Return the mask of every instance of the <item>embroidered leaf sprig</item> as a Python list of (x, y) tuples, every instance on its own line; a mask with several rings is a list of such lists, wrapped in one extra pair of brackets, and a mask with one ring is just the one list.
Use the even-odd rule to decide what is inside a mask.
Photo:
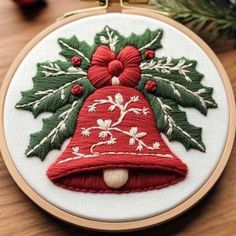
[(132, 34), (127, 38), (125, 40), (124, 44), (127, 45), (132, 45), (138, 48), (140, 52), (144, 52), (142, 51), (149, 49), (156, 50), (162, 47), (161, 42), (160, 42), (162, 38), (163, 34), (163, 31), (159, 29), (152, 31), (149, 29), (147, 29), (144, 33), (140, 35)]
[[(201, 151), (205, 151), (205, 146), (202, 141), (201, 134), (201, 128), (196, 127), (189, 123), (185, 113), (179, 109), (179, 106), (186, 107), (190, 107), (199, 110), (202, 114), (206, 115), (209, 108), (214, 108), (218, 107), (212, 96), (213, 89), (205, 86), (200, 83), (204, 76), (196, 70), (196, 61), (185, 59), (187, 58), (173, 59), (170, 57), (165, 57), (163, 58), (157, 58), (144, 62), (140, 66), (142, 70), (142, 77), (138, 86), (137, 89), (141, 90), (146, 96), (151, 104), (156, 117), (157, 125), (159, 131), (164, 133), (170, 141), (175, 140), (180, 142), (188, 149), (193, 148)], [(156, 86), (155, 90), (149, 93), (145, 90), (145, 84), (149, 81), (153, 81)]]
[(174, 59), (170, 58), (156, 58), (148, 62), (141, 63), (142, 74), (143, 80), (153, 79), (158, 85), (155, 94), (162, 97), (172, 99), (180, 105), (184, 107), (191, 107), (195, 108), (205, 115), (206, 115), (209, 108), (216, 108), (217, 106), (215, 102), (212, 98), (212, 88), (206, 87), (201, 84), (201, 80), (203, 79), (203, 75), (196, 71), (196, 61), (187, 60), (186, 58)]
[(73, 103), (65, 106), (60, 109), (49, 118), (43, 119), (43, 126), (42, 130), (38, 132), (31, 135), (30, 139), (30, 143), (26, 151), (26, 156), (29, 157), (34, 156), (38, 156), (42, 161), (51, 149), (57, 149), (61, 149), (60, 148), (64, 141), (72, 135), (73, 131), (76, 127), (77, 114), (82, 103), (75, 100)]
[(161, 97), (157, 97), (151, 94), (146, 94), (146, 95), (150, 102), (153, 110), (156, 117), (156, 121), (159, 131), (165, 133), (167, 137), (170, 141), (180, 141), (184, 145), (187, 150), (191, 148), (199, 150), (205, 152), (205, 146), (201, 139), (202, 129), (191, 124), (187, 121), (186, 113), (180, 110), (177, 104), (170, 99), (165, 99)]
[(27, 110), (31, 111), (36, 118), (40, 113), (45, 112), (54, 112), (66, 104), (73, 102), (76, 97), (71, 96), (70, 90), (73, 85), (79, 82), (82, 84), (87, 73), (80, 68), (71, 67), (71, 63), (59, 61), (54, 62), (50, 62), (42, 63), (38, 64), (37, 73), (33, 80), (34, 85), (33, 89), (23, 92), (22, 93), (22, 99), (16, 104), (16, 108)]
[[(94, 88), (86, 77), (87, 73), (80, 68), (74, 67), (68, 62), (60, 61), (39, 63), (37, 67), (37, 73), (33, 80), (34, 85), (33, 89), (23, 92), (21, 100), (16, 104), (16, 108), (31, 111), (35, 117), (44, 112), (50, 112), (55, 113), (50, 117), (43, 120), (43, 125), (42, 130), (31, 135), (29, 145), (26, 151), (26, 156), (29, 157), (36, 156), (43, 160), (50, 150), (55, 149), (59, 149), (65, 140), (71, 136), (76, 126), (76, 119), (79, 111), (86, 97), (94, 91)], [(71, 94), (71, 89), (75, 84), (80, 84), (84, 89), (84, 93), (80, 96), (75, 96)]]
[(87, 79), (79, 82), (85, 86), (87, 91), (79, 98), (73, 100), (73, 102), (66, 105), (57, 110), (52, 116), (43, 120), (43, 125), (42, 130), (31, 135), (30, 143), (26, 151), (26, 156), (28, 157), (37, 156), (43, 160), (50, 150), (55, 149), (60, 149), (60, 148), (64, 141), (72, 135), (76, 126), (78, 113), (82, 106), (85, 99), (94, 89), (88, 82)]
[(84, 41), (79, 41), (76, 36), (74, 36), (68, 39), (62, 38), (58, 39), (58, 42), (62, 49), (63, 50), (59, 53), (63, 56), (69, 61), (74, 57), (72, 56), (78, 56), (82, 58), (81, 68), (85, 69), (89, 66), (90, 62), (90, 58), (93, 52), (93, 48)]

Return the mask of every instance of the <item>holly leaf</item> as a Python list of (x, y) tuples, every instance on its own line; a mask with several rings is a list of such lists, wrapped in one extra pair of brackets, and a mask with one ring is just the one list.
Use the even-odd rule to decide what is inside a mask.
[(28, 147), (26, 151), (26, 156), (31, 157), (35, 156), (41, 158), (39, 159), (44, 160), (46, 155), (53, 149), (60, 149), (64, 141), (71, 136), (72, 136), (76, 127), (77, 120), (77, 116), (79, 111), (82, 106), (85, 96), (78, 100), (73, 102), (72, 104), (68, 104), (61, 108), (49, 118), (43, 119), (43, 125), (42, 130), (36, 133), (30, 135), (30, 142)]
[(163, 31), (160, 29), (155, 30), (153, 31), (149, 29), (147, 29), (144, 33), (139, 35), (132, 33), (129, 37), (125, 39), (124, 44), (125, 45), (131, 45), (139, 49), (140, 52), (142, 52), (148, 49), (156, 50), (162, 47), (161, 42), (162, 37), (163, 35)]
[(68, 62), (57, 61), (53, 62), (39, 63), (37, 66), (37, 73), (33, 80), (34, 85), (33, 89), (23, 92), (21, 100), (16, 104), (16, 108), (31, 111), (36, 118), (40, 113), (45, 112), (54, 112), (66, 104), (71, 103), (79, 98), (71, 95), (70, 90), (74, 84), (78, 83), (85, 87), (85, 91), (86, 95), (91, 93), (94, 89), (87, 78), (86, 80), (86, 72), (79, 68), (73, 67)]
[(201, 82), (203, 75), (196, 71), (196, 61), (187, 60), (186, 58), (174, 59), (166, 57), (164, 58), (158, 58), (145, 62), (141, 64), (143, 84), (148, 80), (152, 80), (156, 82), (157, 88), (155, 92), (154, 92), (156, 96), (159, 96), (164, 98), (173, 99), (175, 102), (184, 107), (192, 107), (198, 110), (203, 114), (206, 115), (209, 108), (216, 108), (217, 105), (212, 96), (213, 89), (202, 85)]
[(200, 151), (205, 152), (205, 146), (202, 140), (202, 129), (191, 124), (187, 121), (186, 113), (180, 110), (178, 106), (173, 100), (157, 97), (149, 93), (145, 92), (145, 95), (149, 101), (153, 110), (154, 114), (156, 118), (156, 123), (159, 131), (165, 134), (167, 138), (171, 141), (179, 141), (185, 146), (186, 150), (192, 149), (196, 149)]
[(125, 38), (117, 31), (113, 29), (108, 26), (105, 26), (103, 30), (99, 33), (96, 34), (95, 39), (95, 47), (97, 47), (101, 45), (105, 45), (109, 46), (111, 50), (115, 52), (117, 54), (123, 48), (124, 44), (123, 41), (124, 43)]
[(137, 48), (141, 52), (148, 49), (156, 50), (162, 47), (161, 43), (160, 43), (163, 33), (164, 32), (160, 29), (153, 31), (152, 32), (149, 28), (142, 34), (138, 35), (133, 33), (128, 37), (126, 38), (122, 36), (119, 32), (107, 26), (99, 33), (95, 35), (95, 47), (99, 46), (100, 45), (105, 45), (109, 46), (111, 50), (117, 54), (121, 51), (120, 50), (126, 46), (131, 45)]
[(60, 53), (60, 55), (64, 56), (69, 62), (73, 56), (78, 56), (82, 58), (81, 66), (80, 67), (84, 69), (87, 69), (90, 63), (90, 59), (93, 52), (94, 48), (89, 45), (84, 41), (79, 41), (76, 36), (72, 36), (71, 38), (67, 39), (63, 38), (59, 38), (58, 41), (59, 45), (61, 46), (62, 50)]

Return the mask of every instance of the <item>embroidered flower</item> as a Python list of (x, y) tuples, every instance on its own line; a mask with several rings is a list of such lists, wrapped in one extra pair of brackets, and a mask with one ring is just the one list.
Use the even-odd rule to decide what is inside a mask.
[(123, 103), (123, 96), (119, 93), (118, 92), (115, 96), (115, 101), (117, 105), (122, 105)]
[(92, 105), (90, 106), (88, 106), (88, 112), (95, 112), (96, 110), (96, 106)]
[(90, 131), (87, 129), (86, 128), (82, 128), (82, 130), (81, 135), (86, 137), (90, 136)]
[(131, 46), (125, 46), (116, 57), (115, 53), (107, 46), (103, 45), (97, 48), (92, 57), (91, 62), (92, 66), (88, 69), (88, 77), (91, 82), (96, 88), (100, 88), (105, 86), (114, 85), (121, 85), (125, 86), (134, 87), (137, 85), (140, 78), (141, 72), (140, 66), (141, 60), (141, 56), (139, 52), (135, 47)]
[(111, 138), (111, 139), (107, 141), (108, 146), (109, 145), (112, 145), (116, 143), (116, 138)]
[(136, 102), (139, 101), (139, 96), (134, 96), (130, 98), (132, 102)]
[(131, 146), (135, 144), (135, 141), (147, 135), (147, 134), (146, 132), (142, 132), (138, 133), (138, 128), (136, 127), (131, 127), (131, 130), (130, 128), (129, 133), (131, 137), (129, 141), (129, 145), (131, 145)]
[(103, 139), (106, 138), (109, 132), (107, 131), (101, 131), (99, 134), (99, 138)]
[(144, 107), (143, 110), (142, 110), (144, 115), (147, 115), (149, 113), (148, 108)]
[(76, 147), (72, 147), (72, 153), (76, 155), (79, 153), (79, 147), (77, 145)]
[(160, 143), (158, 142), (153, 143), (153, 146), (152, 146), (154, 150), (159, 149), (160, 149)]
[(102, 119), (98, 119), (97, 122), (98, 126), (102, 129), (104, 130), (108, 130), (110, 128), (112, 121), (113, 120), (107, 119), (109, 120), (105, 120), (103, 121)]

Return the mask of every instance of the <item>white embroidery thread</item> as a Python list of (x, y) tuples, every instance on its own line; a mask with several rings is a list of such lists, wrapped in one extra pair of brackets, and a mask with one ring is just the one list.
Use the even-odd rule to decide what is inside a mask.
[(79, 153), (79, 147), (73, 147), (72, 150), (73, 150), (72, 153), (77, 156), (73, 157), (70, 157), (65, 159), (58, 162), (58, 164), (62, 164), (71, 161), (83, 158), (92, 158), (97, 157), (103, 155), (126, 155), (143, 156), (152, 156), (164, 158), (172, 158), (174, 157), (170, 154), (146, 153), (127, 152), (105, 152), (90, 154), (84, 155), (86, 154)]

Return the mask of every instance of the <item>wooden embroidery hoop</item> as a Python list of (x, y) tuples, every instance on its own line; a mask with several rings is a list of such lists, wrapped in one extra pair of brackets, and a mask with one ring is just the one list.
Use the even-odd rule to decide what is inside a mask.
[(206, 195), (206, 194), (214, 185), (221, 174), (228, 160), (232, 147), (234, 139), (236, 119), (235, 104), (233, 93), (228, 77), (222, 65), (214, 53), (200, 38), (187, 28), (171, 19), (148, 10), (141, 9), (130, 7), (126, 7), (121, 0), (121, 13), (141, 15), (150, 17), (164, 22), (176, 28), (181, 31), (189, 37), (201, 47), (212, 61), (218, 70), (218, 71), (221, 76), (227, 95), (229, 107), (229, 127), (225, 147), (219, 162), (209, 178), (201, 188), (184, 202), (177, 206), (161, 214), (140, 220), (129, 221), (125, 222), (108, 222), (96, 220), (85, 219), (66, 212), (53, 205), (37, 194), (26, 182), (18, 171), (11, 158), (7, 145), (4, 133), (4, 126), (3, 122), (5, 98), (9, 85), (14, 74), (19, 65), (29, 51), (42, 39), (48, 34), (54, 30), (68, 23), (85, 17), (104, 14), (111, 11), (108, 7), (108, 1), (106, 1), (106, 5), (102, 7), (93, 8), (78, 12), (78, 11), (66, 14), (71, 16), (55, 23), (47, 28), (36, 36), (32, 41), (28, 43), (15, 60), (9, 70), (2, 85), (0, 96), (0, 137), (1, 141), (0, 146), (3, 158), (10, 173), (15, 181), (25, 194), (31, 198), (34, 202), (50, 214), (67, 222), (80, 226), (92, 229), (108, 231), (123, 231), (136, 230), (163, 223), (181, 214), (193, 206)]

